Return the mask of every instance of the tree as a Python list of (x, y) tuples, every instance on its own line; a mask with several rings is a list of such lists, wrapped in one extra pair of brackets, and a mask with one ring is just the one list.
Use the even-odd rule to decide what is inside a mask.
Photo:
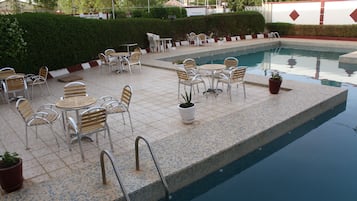
[(38, 3), (40, 6), (46, 9), (50, 10), (54, 10), (57, 6), (57, 1), (59, 0), (34, 0), (34, 2)]

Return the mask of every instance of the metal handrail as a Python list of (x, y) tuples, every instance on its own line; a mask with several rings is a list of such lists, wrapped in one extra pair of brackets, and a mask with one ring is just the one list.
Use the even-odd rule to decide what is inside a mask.
[(144, 138), (138, 135), (135, 141), (135, 148), (136, 166), (136, 170), (138, 171), (140, 170), (139, 159), (139, 149), (138, 144), (140, 139), (141, 139), (145, 142), (149, 149), (150, 153), (152, 157), (157, 170), (160, 177), (161, 181), (162, 182), (165, 189), (165, 195), (167, 199), (170, 199), (168, 186), (164, 176), (163, 175), (161, 170), (157, 162), (157, 160), (155, 156), (152, 151), (151, 147), (148, 141)]
[(104, 164), (104, 155), (107, 155), (110, 160), (114, 170), (114, 172), (117, 178), (119, 184), (126, 200), (126, 201), (130, 201), (130, 199), (122, 183), (121, 184), (121, 179), (119, 175), (117, 167), (114, 164), (114, 158), (112, 154), (108, 151), (106, 150), (102, 150), (100, 155), (100, 159), (102, 175), (103, 184), (107, 184), (106, 177), (105, 169)]

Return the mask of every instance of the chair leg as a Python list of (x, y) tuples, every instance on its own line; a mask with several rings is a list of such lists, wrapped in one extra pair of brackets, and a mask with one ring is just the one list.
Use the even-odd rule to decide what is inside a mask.
[(132, 133), (133, 133), (133, 129), (131, 117), (129, 110), (127, 111), (129, 118), (130, 124)]
[(114, 151), (112, 141), (110, 133), (110, 131), (109, 127), (107, 123), (105, 123), (106, 127), (108, 131), (108, 136), (110, 144), (111, 150), (113, 153)]
[(179, 100), (180, 92), (180, 81), (178, 84), (178, 95), (177, 99)]
[(242, 83), (243, 86), (244, 96), (244, 98), (246, 98), (246, 94), (245, 83), (243, 81), (243, 85)]
[(229, 90), (229, 95), (230, 101), (232, 101), (231, 88), (232, 88), (230, 84), (228, 84), (227, 89), (228, 92)]
[(58, 148), (60, 147), (58, 140), (52, 126), (52, 124), (49, 125), (49, 126), (53, 135), (55, 138)]
[(9, 104), (10, 102), (8, 93), (4, 93), (5, 98), (7, 103)]
[(47, 85), (47, 80), (45, 83), (47, 88), (48, 94), (49, 95), (51, 95), (48, 84)]
[(79, 139), (77, 139), (79, 144), (81, 155), (82, 161), (85, 162), (85, 160), (82, 146), (81, 141), (81, 139), (79, 133), (77, 133), (77, 138)]
[(126, 123), (125, 124), (124, 112), (121, 113), (122, 115), (123, 124), (125, 125)]
[(132, 74), (131, 65), (129, 63), (128, 66), (130, 74)]
[(24, 89), (25, 97), (29, 99), (30, 99), (30, 97), (28, 89), (26, 89), (25, 91)]
[(28, 130), (26, 125), (25, 126), (26, 141), (26, 150), (29, 150), (30, 149), (28, 145)]
[(31, 101), (33, 98), (33, 91), (34, 85), (32, 85), (31, 88)]
[(36, 125), (35, 127), (36, 139), (38, 139), (38, 129)]
[(69, 128), (67, 127), (65, 132), (66, 134), (66, 139), (69, 150), (70, 151), (72, 151), (71, 145), (71, 141), (70, 137)]

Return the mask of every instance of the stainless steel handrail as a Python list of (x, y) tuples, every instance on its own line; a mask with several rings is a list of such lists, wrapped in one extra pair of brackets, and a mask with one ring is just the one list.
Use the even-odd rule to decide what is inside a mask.
[(138, 144), (140, 139), (141, 139), (145, 142), (149, 149), (150, 153), (152, 157), (157, 170), (160, 177), (161, 181), (162, 182), (165, 189), (165, 193), (166, 199), (170, 199), (168, 186), (164, 176), (163, 175), (161, 170), (157, 162), (157, 160), (155, 156), (152, 151), (151, 147), (148, 141), (144, 138), (138, 135), (135, 141), (135, 148), (136, 166), (136, 170), (138, 171), (140, 170), (139, 159), (139, 149)]
[(114, 158), (112, 154), (108, 151), (106, 150), (102, 150), (100, 154), (100, 159), (102, 175), (103, 184), (107, 184), (106, 177), (104, 162), (104, 155), (107, 155), (110, 160), (114, 170), (114, 172), (117, 178), (119, 184), (126, 200), (126, 201), (130, 201), (130, 199), (122, 183), (121, 184), (121, 179), (119, 175), (118, 170), (114, 163)]

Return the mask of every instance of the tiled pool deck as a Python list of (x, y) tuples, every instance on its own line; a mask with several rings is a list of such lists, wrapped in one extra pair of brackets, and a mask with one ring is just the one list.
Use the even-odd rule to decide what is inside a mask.
[[(144, 65), (141, 72), (134, 70), (133, 74), (126, 73), (116, 74), (105, 69), (94, 68), (74, 73), (81, 76), (87, 85), (88, 94), (95, 97), (106, 95), (119, 96), (124, 85), (129, 84), (134, 88), (133, 97), (130, 109), (133, 121), (134, 134), (131, 133), (129, 124), (123, 125), (121, 115), (109, 116), (108, 123), (111, 130), (117, 164), (125, 186), (132, 200), (157, 200), (164, 192), (146, 147), (141, 146), (141, 171), (135, 171), (135, 161), (134, 142), (137, 135), (145, 137), (151, 144), (164, 174), (167, 178), (170, 190), (175, 190), (238, 158), (248, 152), (266, 143), (319, 114), (345, 101), (347, 94), (345, 89), (307, 84), (284, 80), (283, 87), (290, 90), (283, 90), (277, 95), (270, 95), (266, 86), (267, 78), (247, 73), (247, 99), (243, 97), (242, 88), (233, 88), (233, 99), (231, 103), (225, 92), (217, 97), (211, 96), (207, 98), (201, 94), (195, 94), (194, 99), (197, 106), (196, 121), (191, 125), (185, 125), (181, 123), (177, 108), (177, 77), (174, 71), (161, 68), (174, 68), (173, 63), (156, 60), (166, 57), (236, 47), (248, 47), (271, 43), (276, 41), (263, 39), (259, 40), (232, 42), (221, 45), (214, 44), (206, 47), (179, 47), (168, 52), (144, 55), (143, 60)], [(0, 104), (1, 115), (0, 152), (6, 150), (18, 152), (23, 159), (25, 184), (21, 190), (8, 194), (2, 192), (1, 199), (6, 200), (113, 200), (123, 196), (113, 175), (111, 166), (107, 163), (109, 185), (102, 185), (99, 157), (100, 150), (109, 149), (108, 138), (99, 137), (100, 146), (83, 140), (86, 162), (81, 161), (78, 144), (73, 144), (72, 153), (67, 149), (60, 121), (55, 124), (54, 129), (60, 141), (60, 148), (58, 149), (49, 129), (45, 127), (39, 128), (39, 138), (35, 137), (34, 130), (29, 130), (30, 151), (24, 149), (25, 138), (23, 121), (17, 113), (14, 102), (10, 104)], [(44, 103), (54, 103), (62, 96), (64, 84), (52, 78), (49, 82), (51, 95), (39, 96), (39, 90), (35, 91), (36, 96), (31, 102), (35, 108)], [(327, 41), (317, 41), (323, 45), (346, 47), (356, 45), (355, 42)], [(284, 41), (314, 44), (316, 41), (280, 39)]]

